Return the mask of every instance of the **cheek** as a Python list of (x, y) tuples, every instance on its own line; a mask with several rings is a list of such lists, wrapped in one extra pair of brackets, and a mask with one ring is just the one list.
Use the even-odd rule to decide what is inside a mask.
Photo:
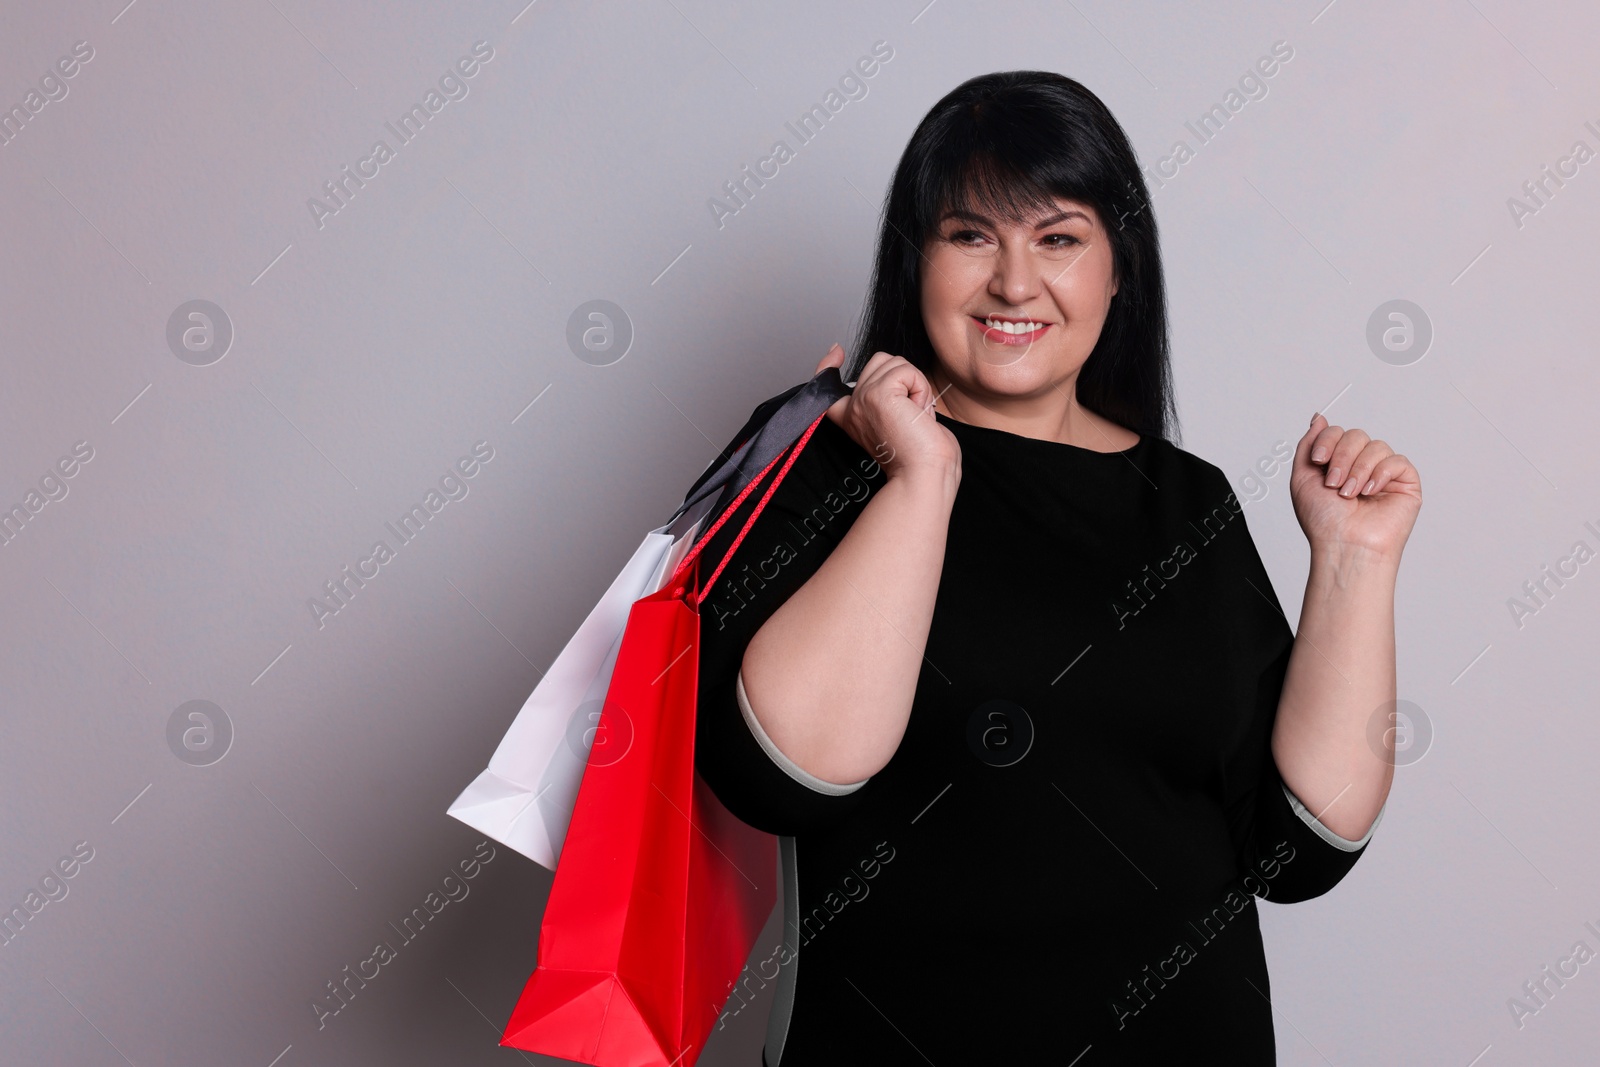
[(935, 255), (924, 261), (920, 297), (925, 321), (932, 333), (936, 329), (948, 331), (954, 319), (961, 315), (973, 292), (973, 265), (969, 257)]
[(1050, 287), (1050, 293), (1055, 303), (1069, 322), (1086, 320), (1095, 317), (1095, 308), (1101, 302), (1096, 297), (1092, 288), (1086, 287), (1081, 278), (1070, 283), (1065, 279)]
[(1103, 256), (1090, 257), (1092, 252), (1063, 272), (1050, 287), (1053, 297), (1070, 319), (1097, 320), (1104, 316), (1117, 286), (1109, 259)]

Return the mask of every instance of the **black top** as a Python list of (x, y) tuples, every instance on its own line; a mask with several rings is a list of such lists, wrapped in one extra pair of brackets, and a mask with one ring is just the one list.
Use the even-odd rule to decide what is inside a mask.
[[(766, 1067), (937, 1062), (1184, 1063), (1273, 1064), (1271, 995), (1254, 896), (1285, 904), (1327, 893), (1353, 866), (1366, 845), (1336, 837), (1288, 794), (1269, 751), (1271, 732), (1293, 638), (1228, 481), (1216, 466), (1148, 434), (1127, 451), (1103, 453), (936, 416), (961, 444), (963, 477), (950, 515), (945, 560), (908, 730), (890, 763), (860, 786), (838, 786), (812, 778), (776, 750), (744, 706), (739, 662), (752, 635), (821, 564), (886, 478), (880, 466), (826, 417), (702, 604), (696, 767), (721, 801), (742, 820), (781, 837), (786, 926), (783, 945), (760, 945), (723, 1014), (770, 1006)], [(755, 491), (706, 547), (702, 584), (761, 494)], [(728, 452), (789, 393), (761, 404)]]

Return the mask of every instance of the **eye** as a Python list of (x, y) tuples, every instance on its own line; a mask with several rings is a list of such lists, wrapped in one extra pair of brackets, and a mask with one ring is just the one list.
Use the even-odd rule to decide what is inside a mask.
[(949, 240), (956, 244), (969, 244), (983, 239), (983, 235), (976, 231), (968, 229), (953, 231), (949, 236)]
[(1046, 235), (1043, 239), (1048, 247), (1059, 249), (1083, 243), (1078, 238), (1069, 234), (1059, 233)]

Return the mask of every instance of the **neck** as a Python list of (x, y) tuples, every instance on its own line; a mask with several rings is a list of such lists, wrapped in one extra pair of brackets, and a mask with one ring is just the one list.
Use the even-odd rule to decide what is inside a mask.
[(928, 377), (937, 395), (935, 409), (956, 421), (1006, 431), (1018, 435), (1057, 442), (1096, 451), (1123, 451), (1138, 442), (1137, 434), (1083, 407), (1076, 399), (1076, 374), (1039, 397), (1013, 397), (970, 393), (948, 380), (939, 367)]

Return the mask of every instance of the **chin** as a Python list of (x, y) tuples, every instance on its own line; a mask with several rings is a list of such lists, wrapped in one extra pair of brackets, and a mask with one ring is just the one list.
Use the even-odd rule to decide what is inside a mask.
[(972, 378), (1002, 390), (1026, 392), (1043, 387), (1058, 377), (1063, 358), (1052, 346), (1035, 345), (1027, 348), (978, 347), (967, 352), (967, 371)]

